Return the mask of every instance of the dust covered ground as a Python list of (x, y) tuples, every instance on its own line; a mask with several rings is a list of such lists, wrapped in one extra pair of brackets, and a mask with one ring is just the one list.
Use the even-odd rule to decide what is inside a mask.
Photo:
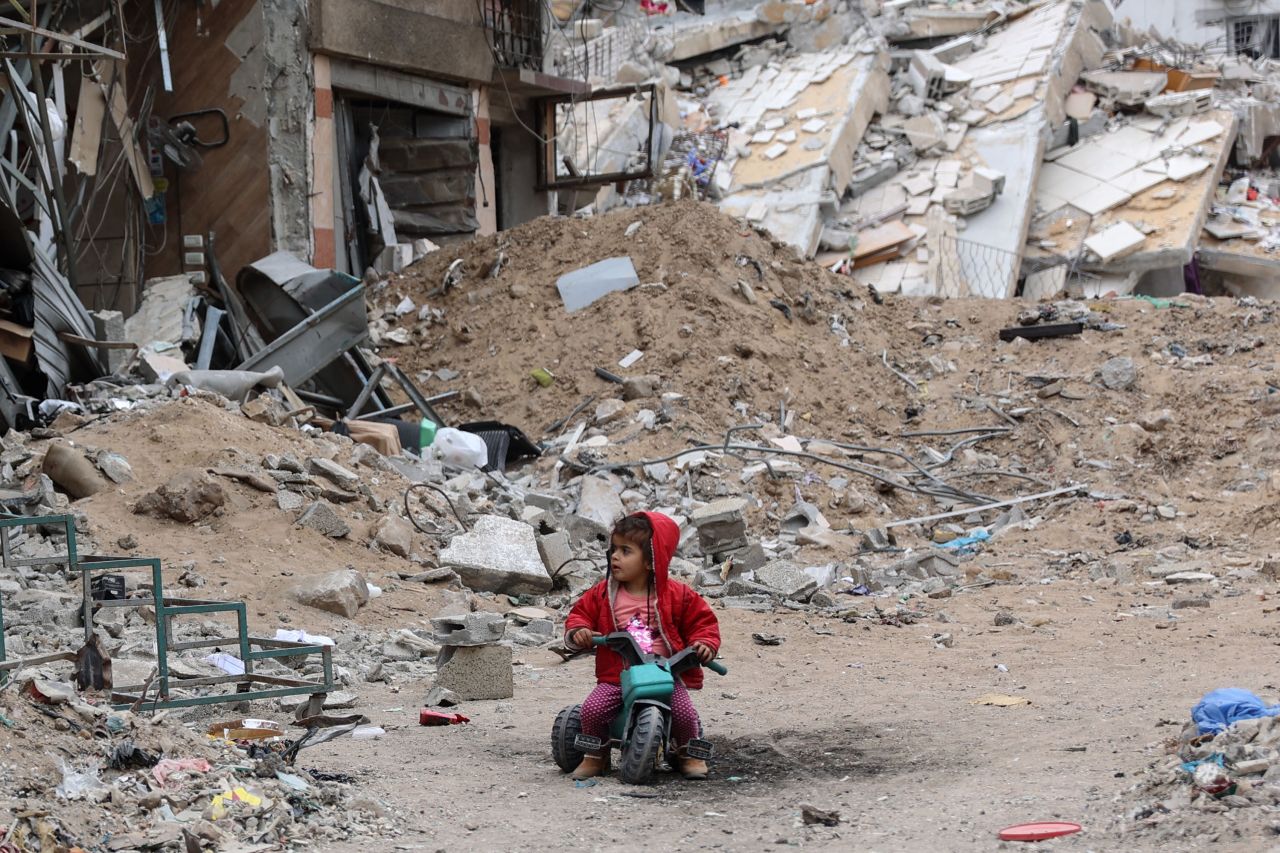
[[(416, 690), (366, 695), (371, 715), (407, 725), (372, 743), (344, 743), (316, 766), (357, 771), (364, 787), (407, 813), (403, 837), (328, 848), (335, 851), (390, 850), (546, 849), (619, 850), (648, 847), (747, 851), (789, 846), (806, 849), (900, 851), (1015, 849), (1021, 845), (996, 841), (998, 829), (1019, 822), (1060, 819), (1084, 824), (1085, 833), (1036, 847), (1067, 850), (1271, 850), (1276, 839), (1266, 820), (1232, 831), (1230, 822), (1173, 821), (1139, 830), (1122, 816), (1142, 800), (1127, 793), (1203, 692), (1225, 683), (1270, 685), (1276, 633), (1271, 605), (1252, 595), (1221, 602), (1176, 626), (1133, 614), (1151, 599), (1139, 592), (1067, 582), (1010, 586), (964, 596), (931, 611), (920, 623), (904, 627), (720, 611), (729, 677), (715, 678), (694, 698), (718, 752), (709, 781), (695, 784), (669, 774), (651, 788), (634, 789), (611, 777), (592, 787), (578, 788), (552, 763), (547, 740), (555, 710), (582, 699), (592, 682), (589, 661), (565, 663), (545, 651), (524, 654), (513, 701), (465, 703), (471, 725), (420, 729), (409, 719)], [(840, 812), (842, 823), (834, 828), (800, 825), (800, 803)], [(1006, 708), (972, 705), (972, 700), (992, 691), (1028, 698), (1032, 705)], [(1046, 625), (993, 628), (993, 615), (1001, 608)], [(779, 647), (753, 646), (750, 634), (761, 630), (786, 637)], [(953, 648), (937, 649), (929, 638), (941, 629), (955, 635)]]

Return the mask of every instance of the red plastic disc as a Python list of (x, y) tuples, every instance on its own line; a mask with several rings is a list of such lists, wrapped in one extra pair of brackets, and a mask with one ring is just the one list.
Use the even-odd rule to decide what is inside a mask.
[(1064, 822), (1036, 822), (1007, 827), (999, 832), (999, 839), (1009, 841), (1020, 841), (1035, 842), (1073, 834), (1082, 831), (1082, 826), (1076, 823)]

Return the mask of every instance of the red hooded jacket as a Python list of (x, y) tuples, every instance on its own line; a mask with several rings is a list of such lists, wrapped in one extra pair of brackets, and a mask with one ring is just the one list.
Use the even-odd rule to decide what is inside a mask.
[[(657, 602), (658, 629), (673, 654), (695, 642), (700, 642), (716, 650), (721, 646), (717, 618), (705, 600), (689, 586), (668, 576), (668, 568), (679, 542), (679, 528), (672, 519), (662, 513), (644, 512), (654, 531), (651, 541)], [(575, 630), (587, 628), (605, 635), (618, 630), (613, 606), (618, 586), (610, 575), (585, 592), (572, 608), (565, 627), (565, 644), (573, 648), (570, 637)], [(595, 648), (597, 681), (619, 685), (623, 664), (622, 658), (610, 648)], [(691, 668), (680, 676), (689, 689), (700, 689), (704, 677), (701, 668)]]

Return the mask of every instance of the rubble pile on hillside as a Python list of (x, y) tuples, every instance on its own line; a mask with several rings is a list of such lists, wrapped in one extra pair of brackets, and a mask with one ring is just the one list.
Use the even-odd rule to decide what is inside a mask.
[[(615, 205), (695, 195), (764, 228), (802, 254), (886, 292), (922, 295), (1038, 298), (1143, 293), (1166, 297), (1183, 291), (1184, 267), (1192, 287), (1270, 295), (1273, 177), (1266, 140), (1275, 135), (1280, 116), (1273, 104), (1280, 66), (1272, 59), (1177, 42), (1125, 26), (1125, 11), (1103, 2), (977, 3), (729, 2), (697, 15), (645, 16), (625, 5), (614, 12), (583, 9), (574, 23), (587, 35), (576, 58), (600, 83), (652, 83), (673, 143), (645, 192), (581, 194), (574, 205), (597, 214)], [(600, 125), (599, 158), (642, 148), (646, 135), (620, 119)], [(590, 143), (574, 161), (594, 164)], [(595, 65), (595, 56), (616, 57), (612, 63)]]

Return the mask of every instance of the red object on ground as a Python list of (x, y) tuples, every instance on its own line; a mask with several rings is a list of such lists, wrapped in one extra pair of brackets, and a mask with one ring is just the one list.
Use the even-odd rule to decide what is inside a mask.
[(1064, 822), (1036, 822), (1011, 826), (1001, 830), (998, 836), (1000, 840), (1013, 841), (1026, 841), (1030, 842), (1046, 840), (1076, 833), (1082, 831), (1082, 826), (1076, 823)]
[(423, 726), (439, 726), (465, 723), (470, 722), (469, 718), (461, 714), (455, 713), (443, 713), (424, 708), (420, 712), (419, 723)]

